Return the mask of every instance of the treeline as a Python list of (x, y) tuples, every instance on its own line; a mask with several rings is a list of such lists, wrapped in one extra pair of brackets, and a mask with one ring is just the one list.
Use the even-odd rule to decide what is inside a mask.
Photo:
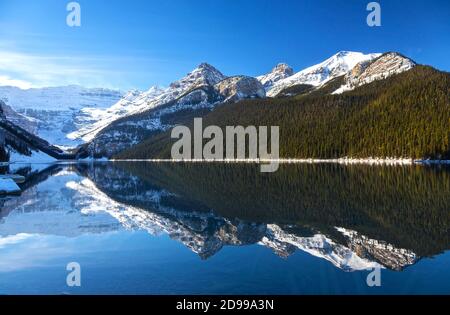
[[(235, 104), (223, 104), (204, 117), (204, 126), (211, 125), (225, 126), (230, 125), (280, 126), (280, 157), (289, 158), (329, 158), (352, 157), (358, 158), (375, 157), (390, 157), (446, 159), (450, 158), (450, 73), (441, 72), (427, 66), (418, 66), (410, 71), (379, 81), (368, 84), (341, 95), (322, 94), (320, 90), (292, 97), (257, 100), (245, 100)], [(170, 157), (170, 149), (174, 141), (170, 139), (170, 133), (166, 132), (151, 137), (130, 149), (118, 154), (119, 158), (143, 158)], [(324, 86), (321, 90), (329, 92), (330, 88), (336, 82), (330, 82), (329, 86)]]

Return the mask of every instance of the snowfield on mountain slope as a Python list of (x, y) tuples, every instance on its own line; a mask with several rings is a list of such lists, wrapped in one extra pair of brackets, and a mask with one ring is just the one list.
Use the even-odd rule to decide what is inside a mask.
[(85, 108), (81, 110), (83, 114), (92, 119), (92, 123), (84, 126), (75, 131), (68, 134), (67, 137), (72, 140), (82, 140), (82, 142), (87, 142), (92, 140), (98, 132), (115, 120), (149, 108), (151, 107), (150, 101), (162, 94), (163, 90), (158, 87), (152, 87), (147, 91), (142, 93), (142, 92), (135, 90), (129, 92), (115, 104), (109, 108), (105, 109), (97, 108)]
[(92, 124), (99, 118), (95, 115), (89, 115), (89, 109), (99, 110), (108, 108), (122, 98), (122, 92), (115, 90), (100, 88), (86, 88), (75, 85), (69, 86), (25, 89), (21, 89), (16, 87), (0, 86), (0, 100), (3, 100), (12, 110), (5, 110), (5, 114), (10, 121), (19, 125), (29, 132), (35, 134), (53, 144), (71, 147), (75, 147), (83, 142), (80, 140), (73, 140), (68, 138), (67, 134)]
[(120, 91), (102, 88), (86, 88), (75, 85), (69, 86), (41, 88), (21, 89), (16, 87), (0, 86), (0, 99), (17, 111), (24, 110), (35, 110), (62, 111), (86, 108), (84, 107), (108, 108), (122, 97), (122, 93)]
[(365, 54), (358, 52), (342, 51), (329, 58), (323, 62), (305, 69), (277, 82), (267, 90), (267, 96), (271, 97), (275, 96), (285, 89), (292, 86), (300, 84), (306, 84), (315, 86), (319, 86), (331, 80), (332, 79), (347, 73), (355, 67), (359, 63), (372, 60), (382, 55), (377, 53), (371, 54)]

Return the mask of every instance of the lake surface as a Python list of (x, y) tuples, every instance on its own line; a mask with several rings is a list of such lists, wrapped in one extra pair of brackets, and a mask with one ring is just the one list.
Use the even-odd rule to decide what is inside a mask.
[[(14, 165), (14, 172), (28, 176), (21, 195), (0, 198), (0, 294), (429, 294), (433, 293), (450, 294), (450, 171), (449, 167), (401, 166), (382, 166), (311, 164), (281, 165), (277, 173), (260, 173), (259, 165), (243, 164), (181, 164), (133, 162), (90, 164)], [(66, 268), (73, 261), (81, 266), (81, 287), (69, 287), (65, 281), (69, 273)], [(368, 287), (367, 277), (379, 269), (380, 286)]]

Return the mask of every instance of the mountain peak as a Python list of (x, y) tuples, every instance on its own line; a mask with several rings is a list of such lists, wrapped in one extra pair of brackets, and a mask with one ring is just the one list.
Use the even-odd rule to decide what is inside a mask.
[(336, 62), (347, 65), (350, 71), (354, 66), (360, 62), (364, 62), (367, 61), (372, 60), (382, 55), (378, 53), (374, 54), (365, 54), (361, 52), (349, 51), (339, 51), (339, 52), (330, 57), (320, 64), (319, 65), (334, 63)]
[(291, 76), (294, 74), (293, 70), (288, 64), (284, 63), (278, 63), (272, 70), (271, 72), (256, 78), (259, 80), (266, 90), (273, 86), (275, 83)]
[(345, 51), (339, 51), (339, 52), (334, 55), (334, 56), (338, 56), (339, 57), (348, 55), (352, 53), (356, 53), (357, 52)]
[(215, 67), (210, 64), (206, 62), (202, 62), (202, 64), (201, 62), (197, 68), (199, 69), (210, 70), (218, 70)]
[(170, 86), (172, 88), (179, 88), (181, 87), (189, 89), (197, 87), (206, 85), (211, 86), (216, 84), (226, 78), (220, 71), (213, 66), (205, 62), (199, 65), (199, 66), (189, 73), (183, 78), (177, 81), (173, 82)]
[(290, 76), (294, 74), (293, 69), (286, 63), (279, 63), (272, 69), (272, 73), (283, 73), (287, 75), (285, 76)]
[(346, 51), (345, 50), (337, 52), (334, 56), (338, 57), (342, 57), (350, 55), (352, 55), (363, 54), (360, 52), (350, 51)]
[[(211, 74), (212, 74), (215, 76), (220, 77), (223, 79), (226, 77), (215, 67), (208, 63), (204, 62), (203, 62), (195, 69), (190, 73), (193, 73), (197, 71), (201, 72), (206, 75)], [(215, 82), (211, 84), (214, 84), (218, 82)]]

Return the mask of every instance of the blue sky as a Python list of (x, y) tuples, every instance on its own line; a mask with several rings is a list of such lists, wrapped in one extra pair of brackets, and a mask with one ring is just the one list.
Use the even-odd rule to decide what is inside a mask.
[(203, 61), (209, 62), (227, 75), (244, 74), (255, 76), (269, 71), (277, 62), (288, 62), (296, 71), (321, 61), (341, 50), (369, 52), (399, 51), (420, 63), (432, 65), (441, 70), (450, 70), (450, 0), (380, 0), (382, 11), (382, 27), (369, 28), (366, 23), (368, 0), (140, 0), (80, 0), (82, 27), (69, 28), (66, 24), (66, 6), (69, 0), (0, 0), (0, 84), (12, 84), (24, 87), (74, 84), (118, 88), (125, 90), (132, 88), (146, 89), (153, 85), (166, 85), (184, 75)]

